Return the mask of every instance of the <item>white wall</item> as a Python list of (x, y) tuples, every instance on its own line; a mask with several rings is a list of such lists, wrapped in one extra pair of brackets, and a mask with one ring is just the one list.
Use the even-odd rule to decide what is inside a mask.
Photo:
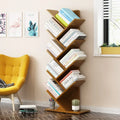
[(49, 97), (46, 91), (45, 85), (48, 78), (48, 76), (45, 69), (48, 62), (50, 58), (46, 51), (46, 47), (47, 43), (51, 40), (51, 37), (47, 32), (44, 27), (45, 21), (51, 17), (46, 11), (46, 9), (57, 9), (55, 10), (65, 7), (73, 9), (73, 10), (76, 9), (81, 11), (81, 17), (87, 20), (86, 21), (81, 27), (81, 31), (82, 29), (87, 35), (86, 42), (82, 45), (81, 49), (85, 51), (88, 56), (86, 60), (82, 65), (80, 70), (83, 73), (87, 76), (86, 83), (82, 85), (81, 90), (81, 97), (82, 105), (85, 106), (99, 107), (112, 108), (116, 108), (120, 107), (120, 75), (119, 71), (120, 67), (120, 59), (118, 58), (93, 57), (94, 40), (93, 35), (94, 35), (93, 30), (94, 21), (93, 20), (93, 0), (43, 0), (7, 0), (0, 0), (1, 7), (0, 9), (7, 12), (18, 11), (24, 12), (25, 11), (31, 11), (35, 10), (39, 11), (40, 15), (39, 19), (40, 23), (39, 27), (40, 29), (39, 34), (40, 32), (40, 37), (36, 38), (22, 38), (24, 37), (18, 38), (0, 38), (0, 54), (5, 54), (9, 56), (23, 56), (21, 55), (26, 54), (30, 55), (30, 65), (28, 77), (21, 91), (21, 95), (24, 100), (29, 100), (42, 102), (45, 101), (47, 102)]

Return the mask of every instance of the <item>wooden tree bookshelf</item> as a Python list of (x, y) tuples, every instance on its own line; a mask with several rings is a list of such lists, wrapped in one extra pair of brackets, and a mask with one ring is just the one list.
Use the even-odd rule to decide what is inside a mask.
[[(47, 51), (52, 58), (62, 67), (64, 71), (56, 78), (48, 71), (47, 72), (58, 84), (64, 91), (63, 92), (59, 97), (55, 98), (47, 89), (47, 93), (56, 101), (59, 106), (57, 109), (46, 109), (46, 111), (59, 112), (65, 113), (80, 114), (85, 113), (90, 111), (88, 110), (81, 110), (76, 112), (72, 111), (72, 100), (75, 99), (80, 99), (80, 87), (85, 81), (86, 80), (82, 80), (74, 82), (73, 84), (66, 89), (63, 86), (59, 81), (71, 70), (74, 70), (79, 69), (80, 65), (85, 61), (83, 60), (78, 60), (74, 61), (71, 65), (66, 68), (58, 61), (71, 49), (74, 48), (79, 48), (80, 46), (84, 41), (85, 40), (75, 40), (67, 47), (66, 47), (58, 40), (71, 28), (75, 28), (79, 29), (81, 24), (86, 20), (82, 19), (75, 19), (66, 27), (63, 26), (55, 17), (55, 15), (59, 12), (56, 10), (47, 10), (52, 16), (53, 19), (65, 29), (63, 30), (56, 38), (53, 34), (47, 30), (54, 39), (58, 44), (60, 46), (63, 48), (63, 51), (59, 56), (55, 57), (51, 54), (51, 51), (50, 53), (48, 49)], [(81, 11), (77, 10), (72, 11), (79, 16), (80, 16), (80, 12)]]

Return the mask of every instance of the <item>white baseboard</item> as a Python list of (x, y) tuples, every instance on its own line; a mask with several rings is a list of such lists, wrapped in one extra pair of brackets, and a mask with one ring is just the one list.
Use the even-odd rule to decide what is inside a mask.
[[(110, 114), (120, 114), (120, 109), (118, 108), (108, 108), (100, 107), (86, 106), (81, 106), (82, 109), (87, 109), (93, 112), (107, 113)], [(45, 107), (49, 107), (49, 102), (45, 102), (35, 101), (25, 100), (24, 99), (23, 104), (34, 104), (38, 106)], [(4, 98), (3, 97), (2, 102), (7, 103), (11, 103), (11, 100), (6, 98)], [(15, 99), (15, 104), (19, 104), (19, 103), (18, 99)], [(57, 103), (56, 106), (58, 106)]]
[(120, 108), (109, 108), (99, 107), (87, 106), (83, 106), (81, 108), (83, 109), (87, 109), (93, 112), (107, 113), (110, 114), (120, 114)]

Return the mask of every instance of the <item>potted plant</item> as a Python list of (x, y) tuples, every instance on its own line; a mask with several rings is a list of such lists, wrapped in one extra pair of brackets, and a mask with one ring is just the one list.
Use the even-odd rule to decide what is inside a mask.
[(73, 99), (72, 102), (72, 110), (75, 111), (79, 111), (80, 109), (80, 100), (78, 99)]
[(101, 54), (120, 54), (120, 45), (117, 45), (114, 43), (110, 45), (104, 44), (101, 46)]

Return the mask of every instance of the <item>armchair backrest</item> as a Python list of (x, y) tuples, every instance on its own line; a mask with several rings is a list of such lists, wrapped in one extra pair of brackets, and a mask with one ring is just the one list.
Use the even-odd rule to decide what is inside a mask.
[(20, 78), (24, 78), (25, 81), (25, 79), (27, 74), (29, 63), (29, 57), (30, 56), (26, 55), (19, 57), (14, 58), (16, 57), (9, 57), (5, 55), (0, 54), (0, 78), (6, 82), (7, 84), (11, 83), (15, 83), (16, 84), (18, 79)]

